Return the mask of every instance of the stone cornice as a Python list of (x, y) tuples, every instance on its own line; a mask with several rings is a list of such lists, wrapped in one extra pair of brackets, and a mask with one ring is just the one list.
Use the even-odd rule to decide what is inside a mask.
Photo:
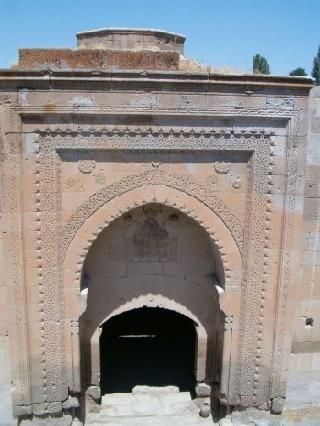
[(2, 69), (0, 72), (0, 88), (13, 88), (23, 87), (43, 89), (69, 89), (82, 90), (91, 87), (95, 87), (106, 90), (113, 88), (128, 90), (132, 84), (137, 88), (141, 86), (148, 88), (148, 86), (163, 88), (170, 88), (173, 84), (179, 87), (187, 87), (193, 90), (204, 91), (208, 90), (212, 91), (221, 86), (241, 87), (249, 96), (252, 89), (275, 88), (288, 90), (289, 89), (303, 91), (307, 94), (314, 84), (311, 78), (301, 77), (297, 77), (254, 75), (237, 75), (206, 73), (188, 73), (180, 71), (176, 71), (172, 72), (168, 71), (163, 72), (136, 70), (138, 71), (122, 71), (78, 70), (52, 70)]

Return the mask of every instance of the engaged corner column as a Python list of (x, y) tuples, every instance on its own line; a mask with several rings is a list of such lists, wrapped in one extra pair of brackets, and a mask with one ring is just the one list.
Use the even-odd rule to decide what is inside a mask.
[(98, 327), (94, 333), (91, 340), (91, 385), (94, 385), (99, 386), (100, 382), (100, 337), (102, 330), (102, 328)]
[(197, 355), (196, 376), (198, 382), (203, 382), (206, 378), (206, 374), (207, 354), (207, 345), (208, 339), (207, 335), (204, 330), (202, 330), (198, 328), (198, 336)]
[(72, 320), (70, 325), (71, 331), (71, 338), (72, 360), (72, 371), (73, 387), (73, 391), (77, 393), (81, 391), (80, 365), (80, 351), (79, 328), (79, 322), (76, 320)]
[(220, 394), (228, 399), (229, 389), (229, 382), (231, 362), (231, 352), (232, 336), (232, 332), (233, 316), (226, 316), (224, 322), (224, 330), (223, 347), (222, 366), (221, 381)]

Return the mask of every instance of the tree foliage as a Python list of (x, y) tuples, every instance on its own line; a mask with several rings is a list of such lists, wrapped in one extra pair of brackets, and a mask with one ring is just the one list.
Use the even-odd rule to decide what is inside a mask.
[(256, 74), (262, 74), (269, 75), (270, 73), (270, 68), (266, 58), (265, 58), (259, 54), (255, 54), (253, 58), (253, 73)]
[(313, 63), (312, 76), (315, 80), (317, 85), (320, 85), (320, 47), (319, 45), (317, 54), (314, 58)]
[(307, 74), (304, 68), (300, 67), (298, 67), (296, 68), (289, 73), (290, 76), (307, 76)]

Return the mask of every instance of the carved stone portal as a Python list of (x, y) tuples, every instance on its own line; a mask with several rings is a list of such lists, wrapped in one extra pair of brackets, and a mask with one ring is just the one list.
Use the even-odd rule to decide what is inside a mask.
[[(119, 48), (122, 44), (107, 33), (85, 36), (80, 45), (114, 40), (116, 53), (102, 50), (59, 51), (59, 64), (81, 62), (80, 69), (57, 71), (51, 62), (50, 80), (43, 76), (37, 57), (34, 72), (13, 70), (3, 76), (4, 97), (0, 97), (0, 133), (3, 143), (3, 235), (5, 274), (10, 304), (7, 325), (11, 350), (12, 405), (15, 417), (36, 421), (80, 417), (87, 408), (99, 413), (101, 400), (102, 336), (108, 324), (119, 322), (121, 327), (111, 329), (107, 342), (121, 344), (121, 339), (161, 339), (162, 323), (143, 324), (144, 333), (133, 327), (140, 322), (120, 322), (132, 312), (147, 309), (170, 311), (182, 330), (192, 329), (193, 341), (192, 394), (197, 390), (200, 406), (207, 404), (209, 396), (216, 405), (231, 410), (235, 407), (254, 407), (281, 412), (286, 396), (287, 370), (292, 338), (293, 296), (292, 290), (301, 277), (300, 244), (303, 223), (301, 203), (306, 129), (304, 121), (310, 80), (257, 76), (209, 76), (186, 73), (160, 73), (151, 70), (178, 69), (184, 38), (169, 34), (166, 43), (161, 32), (147, 32), (140, 40), (143, 45), (156, 42), (157, 49), (146, 52), (134, 51), (130, 57), (134, 66), (145, 65), (148, 74), (137, 71), (104, 71), (117, 60), (129, 67), (127, 53)], [(99, 74), (87, 71), (85, 65), (91, 64), (95, 57), (101, 66)], [(31, 60), (30, 51), (21, 55), (21, 66)], [(119, 31), (129, 45), (128, 36)]]

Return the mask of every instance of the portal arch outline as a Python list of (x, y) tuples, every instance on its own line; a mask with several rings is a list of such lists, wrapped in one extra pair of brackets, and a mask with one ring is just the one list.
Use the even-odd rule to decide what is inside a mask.
[[(79, 228), (67, 249), (63, 265), (64, 277), (65, 300), (69, 300), (68, 308), (65, 313), (66, 323), (78, 322), (80, 316), (84, 311), (86, 306), (85, 299), (80, 293), (80, 286), (84, 262), (91, 246), (102, 231), (117, 219), (134, 208), (155, 203), (172, 207), (192, 218), (195, 222), (207, 232), (209, 238), (216, 246), (220, 255), (223, 266), (225, 278), (225, 290), (220, 297), (220, 308), (226, 317), (223, 356), (223, 360), (227, 360), (227, 364), (223, 361), (221, 380), (227, 382), (221, 384), (221, 389), (228, 389), (228, 394), (233, 395), (237, 384), (236, 376), (229, 374), (231, 367), (237, 363), (239, 340), (239, 332), (234, 333), (231, 348), (230, 334), (233, 324), (239, 331), (241, 301), (242, 257), (238, 246), (232, 234), (218, 215), (211, 209), (197, 198), (192, 196), (181, 190), (165, 184), (151, 184), (138, 186), (113, 198), (94, 211)], [(80, 351), (80, 341), (73, 345), (72, 351)], [(75, 371), (71, 376), (79, 376), (79, 372)], [(80, 360), (80, 352), (74, 356)], [(66, 330), (67, 340), (70, 340), (69, 334)], [(73, 344), (66, 342), (69, 347)]]
[[(166, 206), (173, 207), (195, 221), (200, 227), (204, 229), (219, 252), (224, 270), (224, 288), (237, 288), (241, 286), (242, 272), (242, 256), (239, 247), (230, 230), (216, 213), (198, 199), (181, 190), (166, 184), (147, 185), (146, 184), (117, 195), (97, 209), (80, 225), (66, 250), (63, 263), (66, 279), (75, 283), (71, 287), (80, 289), (80, 282), (84, 261), (93, 243), (104, 229), (124, 214), (135, 208), (155, 203)], [(64, 234), (68, 233), (68, 225), (65, 225)]]

